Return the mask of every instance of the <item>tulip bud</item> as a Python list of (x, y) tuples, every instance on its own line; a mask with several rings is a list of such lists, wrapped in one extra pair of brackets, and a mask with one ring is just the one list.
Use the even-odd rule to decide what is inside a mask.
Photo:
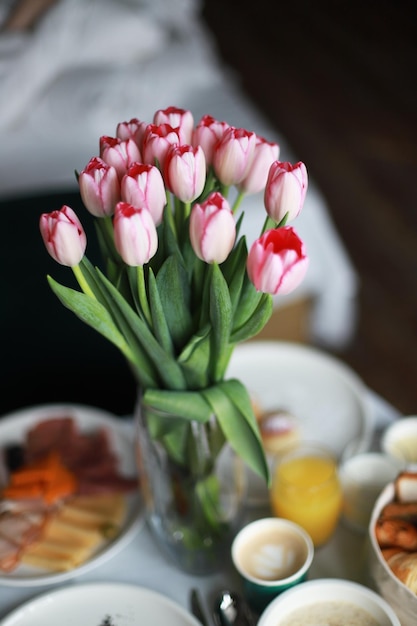
[(151, 214), (147, 208), (137, 208), (125, 202), (119, 202), (116, 207), (113, 224), (114, 226), (114, 239), (116, 248), (125, 263), (130, 266), (142, 266), (150, 260), (156, 252), (158, 244), (156, 227)]
[(216, 175), (222, 184), (227, 186), (240, 183), (246, 176), (252, 163), (256, 141), (256, 137), (255, 133), (233, 127), (229, 127), (224, 133), (220, 140), (214, 148), (213, 165)]
[(262, 137), (256, 136), (256, 141), (253, 160), (248, 172), (243, 180), (238, 184), (238, 189), (248, 194), (252, 194), (257, 193), (264, 189), (266, 185), (268, 177), (268, 173), (272, 163), (278, 159), (279, 151), (279, 146), (275, 143), (268, 142)]
[(307, 190), (308, 182), (307, 172), (304, 163), (300, 162), (293, 165), (291, 163), (275, 161), (271, 166), (269, 172), (264, 195), (264, 201), (266, 210), (269, 216), (278, 224), (288, 212), (287, 222), (298, 216), (303, 206)]
[(154, 165), (158, 161), (161, 169), (163, 169), (165, 160), (166, 154), (171, 145), (180, 143), (179, 131), (166, 124), (157, 125), (151, 124), (146, 127), (143, 138), (143, 145), (142, 149), (143, 155), (143, 162)]
[(102, 136), (100, 139), (100, 156), (108, 165), (112, 165), (116, 170), (120, 180), (132, 164), (141, 160), (140, 150), (133, 139), (123, 140), (106, 136)]
[(195, 148), (188, 145), (177, 145), (171, 147), (168, 151), (166, 156), (164, 168), (164, 176), (165, 182), (169, 190), (178, 198), (183, 202), (191, 202), (197, 198), (202, 192), (204, 188), (206, 176), (206, 163), (203, 149), (199, 146)]
[(133, 118), (129, 121), (127, 121), (118, 123), (116, 131), (116, 137), (121, 140), (125, 141), (129, 139), (133, 139), (140, 151), (142, 145), (143, 135), (147, 125), (147, 122), (143, 122), (136, 118)]
[(226, 259), (233, 248), (236, 236), (236, 227), (234, 217), (228, 202), (219, 192), (213, 192), (204, 203), (194, 205), (191, 211), (190, 218), (190, 238), (193, 249), (198, 258), (208, 263), (216, 262), (221, 263)]
[(84, 204), (88, 211), (96, 217), (100, 217), (111, 216), (114, 212), (115, 205), (120, 199), (120, 186), (118, 176), (115, 168), (107, 164), (101, 159), (97, 157), (93, 157), (82, 172), (80, 173), (78, 181), (80, 189), (80, 194)]
[(78, 218), (75, 213), (69, 206), (63, 205), (61, 209), (49, 213), (45, 213), (41, 215), (39, 224), (41, 235), (47, 250), (54, 260), (63, 265), (70, 267), (74, 267), (79, 264), (84, 255), (86, 247), (86, 236), (83, 228)]
[(280, 294), (287, 294), (291, 292), (302, 282), (308, 267), (308, 258), (302, 241), (292, 227), (283, 227), (267, 231), (258, 239), (254, 242), (249, 252), (247, 262), (247, 270), (250, 279), (258, 291), (275, 295)]
[(211, 116), (205, 115), (200, 120), (193, 132), (192, 141), (192, 145), (195, 146), (199, 145), (202, 147), (205, 154), (206, 162), (207, 166), (211, 165), (213, 161), (214, 150), (216, 145), (222, 137), (224, 133), (229, 126), (226, 122), (220, 122)]
[(192, 133), (194, 125), (194, 121), (192, 113), (187, 110), (172, 106), (165, 109), (156, 111), (154, 115), (153, 121), (155, 125), (167, 124), (173, 128), (178, 130), (178, 132), (181, 144), (191, 144)]
[(137, 207), (144, 207), (148, 208), (156, 225), (160, 224), (162, 220), (163, 210), (166, 204), (166, 195), (165, 188), (162, 176), (157, 167), (147, 164), (135, 163), (129, 169), (121, 182), (121, 196), (123, 201)]

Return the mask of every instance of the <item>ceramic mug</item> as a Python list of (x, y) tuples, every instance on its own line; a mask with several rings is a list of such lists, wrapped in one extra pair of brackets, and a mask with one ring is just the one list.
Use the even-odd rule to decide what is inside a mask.
[(232, 561), (241, 578), (245, 597), (253, 610), (259, 614), (280, 593), (306, 580), (314, 555), (314, 546), (311, 538), (306, 531), (297, 524), (288, 520), (277, 518), (263, 518), (250, 523), (239, 532), (232, 543)]

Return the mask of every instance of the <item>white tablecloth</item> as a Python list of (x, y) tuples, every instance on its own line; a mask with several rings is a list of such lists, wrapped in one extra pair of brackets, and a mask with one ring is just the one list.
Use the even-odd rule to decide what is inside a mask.
[[(89, 572), (74, 578), (66, 584), (80, 584), (88, 582), (118, 582), (131, 583), (157, 591), (167, 596), (188, 609), (189, 590), (193, 587), (199, 587), (209, 609), (213, 598), (221, 588), (226, 587), (240, 591), (240, 581), (229, 560), (225, 558), (224, 570), (215, 575), (195, 578), (182, 572), (164, 558), (155, 545), (145, 524), (128, 546), (106, 563)], [(310, 575), (311, 578), (333, 577), (346, 578), (370, 585), (366, 564), (367, 539), (365, 535), (352, 531), (341, 522), (332, 540), (325, 546), (316, 551)], [(54, 590), (57, 586), (39, 587), (14, 587), (0, 585), (0, 618), (25, 601), (46, 592)], [(379, 397), (369, 390), (368, 397), (374, 416), (376, 426), (374, 447), (378, 447), (378, 433), (388, 424), (399, 416), (398, 412)], [(250, 508), (247, 512), (248, 519), (259, 516), (263, 511)]]

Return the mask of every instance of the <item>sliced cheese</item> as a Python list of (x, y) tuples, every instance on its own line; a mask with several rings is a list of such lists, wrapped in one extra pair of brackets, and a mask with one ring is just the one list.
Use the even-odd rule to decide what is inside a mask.
[(84, 562), (92, 554), (92, 548), (89, 546), (75, 546), (70, 543), (57, 542), (46, 539), (43, 539), (27, 547), (23, 554), (22, 559), (24, 563), (55, 571), (65, 571), (77, 566)]
[(74, 496), (69, 502), (69, 506), (103, 515), (115, 523), (122, 523), (126, 512), (126, 494), (115, 493), (113, 494), (106, 494), (91, 496)]
[(103, 538), (101, 533), (94, 529), (83, 528), (72, 524), (62, 520), (58, 515), (51, 518), (46, 527), (46, 528), (42, 538), (58, 542), (70, 543), (75, 546), (85, 546), (93, 548), (99, 545)]

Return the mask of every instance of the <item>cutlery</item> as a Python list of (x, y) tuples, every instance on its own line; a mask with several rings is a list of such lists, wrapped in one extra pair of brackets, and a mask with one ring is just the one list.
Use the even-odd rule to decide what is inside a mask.
[(201, 622), (202, 626), (210, 626), (204, 612), (201, 596), (198, 589), (192, 588), (190, 595), (190, 604), (191, 610), (194, 616)]
[(215, 620), (216, 626), (255, 626), (255, 621), (245, 600), (237, 594), (228, 590), (223, 590), (215, 601), (213, 615)]

